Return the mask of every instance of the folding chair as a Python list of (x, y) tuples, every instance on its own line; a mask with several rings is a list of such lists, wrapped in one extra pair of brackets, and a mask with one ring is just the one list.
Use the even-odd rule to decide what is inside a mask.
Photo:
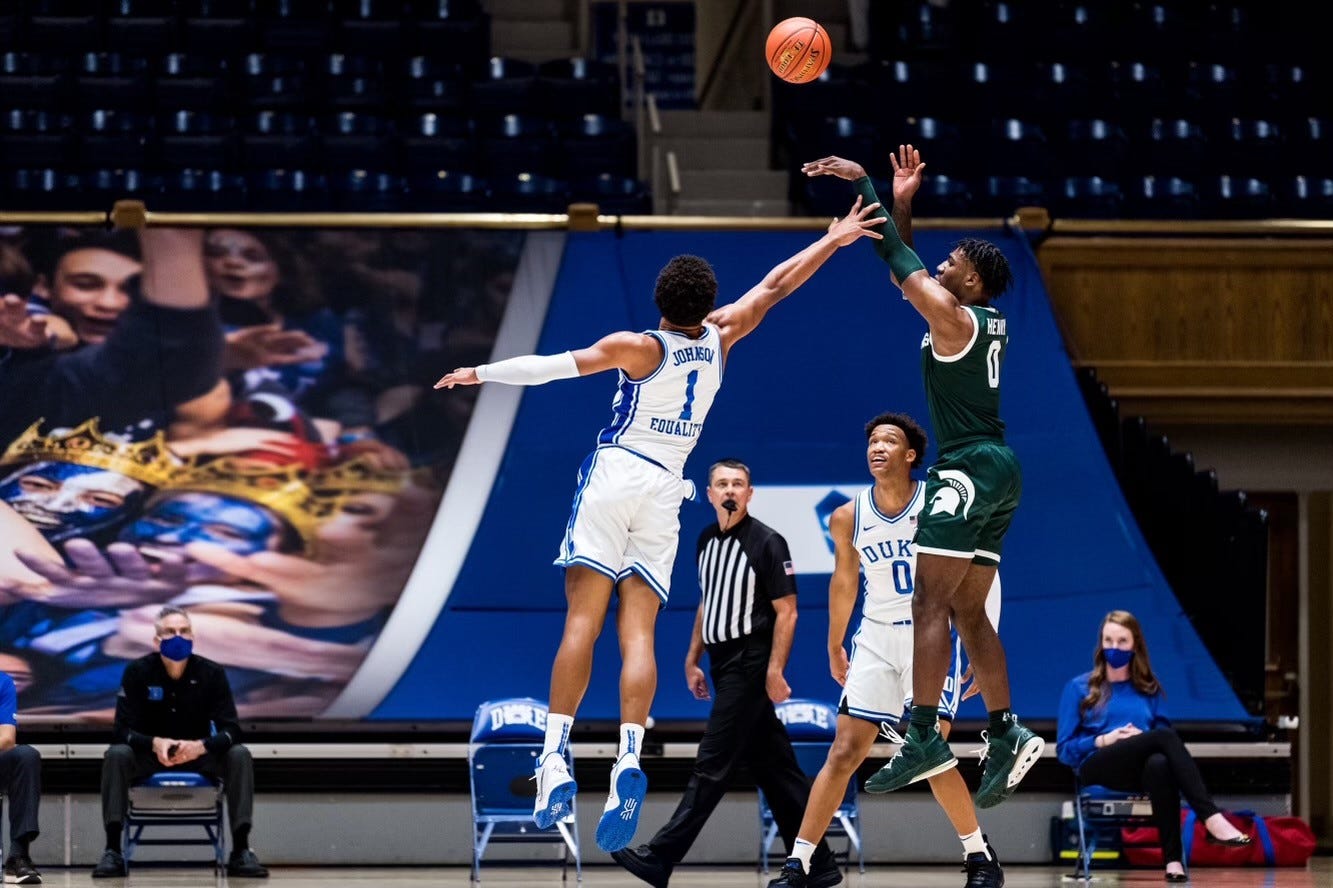
[[(778, 717), (786, 727), (798, 762), (803, 772), (813, 780), (822, 768), (836, 733), (837, 710), (831, 705), (811, 700), (794, 698), (775, 707)], [(845, 868), (849, 867), (852, 851), (856, 851), (860, 873), (865, 874), (865, 856), (859, 829), (859, 803), (857, 779), (855, 773), (849, 781), (843, 798), (825, 834), (826, 838), (845, 837), (848, 841), (846, 851), (834, 855), (841, 858)], [(772, 844), (778, 836), (778, 827), (762, 790), (758, 793), (760, 844), (759, 852), (762, 874), (768, 874)]]
[[(536, 787), (533, 777), (543, 744), (548, 706), (534, 698), (512, 698), (486, 702), (477, 707), (468, 751), (473, 823), (472, 881), (480, 882), (480, 862), (490, 842), (561, 844), (562, 881), (567, 881), (567, 868), (571, 853), (575, 864), (577, 881), (582, 882), (581, 856), (576, 817), (576, 800), (570, 803), (570, 813), (547, 829), (539, 829), (533, 821), (533, 809)], [(567, 751), (566, 760), (572, 774), (574, 769), (572, 754)]]
[(1092, 860), (1120, 860), (1122, 849), (1120, 834), (1121, 827), (1137, 823), (1151, 822), (1152, 808), (1147, 795), (1113, 790), (1097, 785), (1085, 785), (1076, 777), (1075, 815), (1078, 833), (1078, 852), (1072, 878), (1090, 880)]
[[(128, 870), (135, 850), (140, 846), (210, 846), (213, 850), (215, 871), (220, 872), (225, 864), (225, 833), (223, 829), (223, 794), (221, 782), (197, 773), (189, 772), (164, 771), (135, 782), (129, 792), (129, 806), (124, 824), (122, 853)], [(201, 827), (206, 837), (141, 838), (148, 827)]]

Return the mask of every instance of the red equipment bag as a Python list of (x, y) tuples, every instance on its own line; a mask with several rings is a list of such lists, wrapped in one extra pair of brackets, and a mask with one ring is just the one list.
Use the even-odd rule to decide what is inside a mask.
[[(1252, 811), (1225, 812), (1225, 816), (1234, 826), (1253, 840), (1249, 846), (1231, 847), (1207, 842), (1206, 828), (1191, 809), (1182, 809), (1182, 840), (1184, 856), (1191, 866), (1304, 866), (1315, 850), (1315, 837), (1310, 827), (1297, 816), (1258, 816)], [(1123, 854), (1128, 863), (1137, 866), (1164, 866), (1158, 831), (1155, 827), (1122, 828)]]

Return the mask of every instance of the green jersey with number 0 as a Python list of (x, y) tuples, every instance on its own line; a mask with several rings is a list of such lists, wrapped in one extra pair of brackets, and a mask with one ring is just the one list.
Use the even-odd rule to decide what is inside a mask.
[(995, 308), (987, 306), (964, 306), (976, 321), (974, 337), (960, 354), (944, 357), (935, 355), (928, 332), (922, 342), (922, 367), (926, 396), (938, 452), (982, 441), (1004, 443), (1004, 424), (999, 415), (1000, 374), (1008, 344), (1005, 317)]

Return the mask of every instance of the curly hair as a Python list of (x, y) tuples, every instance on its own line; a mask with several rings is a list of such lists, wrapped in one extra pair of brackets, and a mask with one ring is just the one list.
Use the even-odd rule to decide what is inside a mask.
[(654, 300), (663, 317), (672, 324), (685, 327), (699, 325), (714, 307), (718, 289), (717, 281), (712, 268), (707, 261), (695, 255), (679, 255), (670, 260), (663, 268), (657, 277), (654, 294)]
[(909, 448), (915, 451), (917, 457), (911, 464), (910, 468), (919, 468), (923, 465), (928, 441), (927, 434), (921, 425), (910, 416), (902, 413), (888, 412), (877, 415), (867, 423), (864, 430), (868, 441), (876, 427), (883, 425), (891, 425), (900, 429), (906, 437)]
[(1001, 250), (993, 243), (982, 239), (968, 238), (959, 241), (956, 247), (973, 266), (981, 279), (986, 295), (990, 298), (996, 298), (1012, 286), (1014, 278), (1008, 262)]

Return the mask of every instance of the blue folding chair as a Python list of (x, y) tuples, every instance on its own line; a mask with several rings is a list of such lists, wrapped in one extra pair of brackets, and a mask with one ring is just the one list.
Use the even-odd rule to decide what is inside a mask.
[(1098, 785), (1085, 785), (1076, 777), (1075, 814), (1078, 832), (1078, 851), (1073, 878), (1090, 880), (1093, 860), (1118, 860), (1122, 857), (1121, 827), (1151, 821), (1152, 810), (1148, 795), (1114, 790)]
[[(836, 734), (837, 711), (832, 705), (812, 700), (793, 698), (775, 707), (778, 717), (786, 727), (799, 765), (804, 773), (813, 780), (823, 767)], [(845, 868), (849, 865), (852, 851), (857, 853), (860, 874), (865, 874), (865, 856), (859, 829), (859, 803), (857, 779), (855, 773), (849, 781), (843, 798), (825, 834), (826, 838), (846, 838), (848, 842), (845, 852), (834, 856), (841, 858)], [(778, 836), (778, 828), (766, 798), (761, 789), (758, 793), (761, 872), (768, 874), (772, 844)]]
[[(576, 799), (570, 802), (570, 813), (547, 829), (539, 829), (532, 819), (536, 785), (532, 779), (542, 749), (548, 708), (546, 704), (533, 698), (513, 698), (486, 702), (477, 707), (468, 752), (474, 833), (473, 838), (472, 881), (480, 882), (480, 862), (490, 843), (559, 843), (561, 847), (562, 881), (566, 881), (571, 853), (575, 864), (577, 882), (582, 880), (580, 845), (576, 817)], [(567, 751), (565, 757), (571, 773), (575, 770), (572, 754)]]
[[(223, 829), (223, 810), (224, 800), (221, 782), (197, 773), (189, 772), (164, 771), (135, 782), (129, 791), (129, 805), (124, 824), (122, 853), (128, 871), (135, 850), (140, 846), (209, 846), (213, 849), (215, 871), (221, 872), (225, 862), (225, 833)], [(151, 827), (201, 827), (205, 837), (142, 838), (144, 830)]]

